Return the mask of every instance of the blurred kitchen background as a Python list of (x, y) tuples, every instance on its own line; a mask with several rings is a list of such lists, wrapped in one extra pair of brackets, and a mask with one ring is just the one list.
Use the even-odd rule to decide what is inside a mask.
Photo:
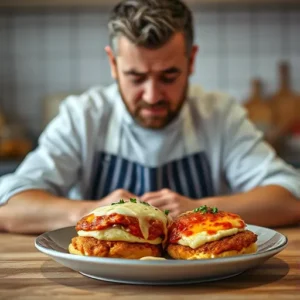
[[(108, 12), (112, 5), (119, 1), (93, 0), (0, 0), (0, 176), (14, 170), (27, 153), (35, 147), (40, 134), (47, 124), (57, 113), (59, 104), (67, 95), (81, 92), (95, 85), (106, 85), (112, 82), (104, 48), (108, 44), (107, 26)], [(196, 42), (200, 47), (196, 71), (190, 82), (203, 86), (206, 90), (221, 90), (234, 96), (249, 112), (249, 116), (264, 133), (266, 138), (282, 158), (295, 166), (300, 168), (300, 4), (299, 0), (186, 0), (193, 10), (196, 29)]]

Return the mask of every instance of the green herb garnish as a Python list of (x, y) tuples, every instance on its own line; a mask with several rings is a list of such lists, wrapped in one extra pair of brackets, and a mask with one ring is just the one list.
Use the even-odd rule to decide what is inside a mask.
[(111, 205), (123, 204), (126, 202), (122, 199), (121, 198), (119, 202), (112, 203)]
[[(151, 205), (146, 202), (142, 202), (142, 201), (137, 202), (137, 199), (133, 198), (130, 198), (130, 202), (133, 203), (139, 203), (143, 204), (147, 206), (149, 206)], [(119, 199), (121, 200), (118, 202), (111, 203), (111, 205), (123, 204), (126, 203), (123, 199)]]
[(212, 211), (213, 214), (218, 213), (218, 208), (217, 207), (213, 207), (211, 211)]
[(164, 210), (165, 215), (168, 215), (170, 212), (170, 210)]
[(200, 207), (193, 210), (195, 212), (200, 212), (201, 214), (210, 213), (214, 213), (212, 214), (218, 213), (218, 208), (216, 207), (211, 208), (206, 205), (202, 205), (204, 206), (200, 206)]
[(199, 207), (195, 209), (194, 208), (194, 212), (196, 212), (207, 213), (208, 209), (209, 208), (205, 205)]

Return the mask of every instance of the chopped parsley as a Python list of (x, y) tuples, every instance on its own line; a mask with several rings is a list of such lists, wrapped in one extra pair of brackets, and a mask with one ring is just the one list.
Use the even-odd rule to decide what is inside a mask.
[(164, 210), (165, 215), (168, 215), (170, 212), (170, 210)]
[(202, 205), (204, 206), (201, 206), (197, 208), (196, 207), (193, 211), (197, 213), (198, 212), (200, 212), (202, 214), (208, 213), (212, 213), (214, 214), (218, 213), (218, 208), (216, 207), (211, 208), (206, 205)]
[[(133, 203), (139, 203), (143, 204), (147, 206), (149, 206), (151, 205), (146, 202), (138, 201), (136, 201), (138, 200), (134, 198), (130, 198), (130, 202)], [(115, 202), (110, 205), (112, 205), (123, 204), (127, 202), (122, 199), (121, 198), (119, 202)]]
[(111, 205), (123, 204), (126, 202), (122, 199), (121, 198), (119, 202), (112, 203)]
[(213, 207), (211, 211), (212, 211), (213, 214), (218, 213), (218, 208), (217, 207)]
[(194, 212), (196, 212), (207, 213), (208, 211), (208, 207), (205, 205), (199, 207), (195, 209), (194, 208)]

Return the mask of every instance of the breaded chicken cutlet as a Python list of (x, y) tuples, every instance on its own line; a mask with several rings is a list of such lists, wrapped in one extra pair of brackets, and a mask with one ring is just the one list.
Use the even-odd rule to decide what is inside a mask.
[(187, 212), (177, 217), (169, 227), (167, 252), (173, 259), (202, 259), (224, 257), (253, 253), (258, 249), (256, 243), (257, 239), (257, 235), (250, 231), (245, 229), (246, 225), (239, 215), (227, 212), (219, 211), (215, 208), (210, 208), (204, 205), (196, 210)]
[(162, 256), (163, 245), (167, 238), (168, 218), (166, 214), (160, 210), (146, 203), (131, 199), (129, 202), (121, 201), (108, 206), (99, 207), (83, 218), (77, 224), (76, 229), (78, 236), (74, 237), (69, 246), (69, 252), (73, 254), (90, 256), (137, 259), (147, 256), (159, 257)]

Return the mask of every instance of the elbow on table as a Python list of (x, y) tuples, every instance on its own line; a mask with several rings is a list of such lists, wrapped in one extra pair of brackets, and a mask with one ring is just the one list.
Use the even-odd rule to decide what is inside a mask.
[(18, 218), (15, 214), (10, 205), (6, 204), (2, 206), (0, 206), (0, 232), (16, 233), (20, 233), (24, 232), (24, 227), (25, 229), (26, 225), (22, 219), (23, 218)]
[(0, 206), (0, 232), (11, 232), (12, 224), (11, 225), (12, 221), (8, 216), (6, 210), (7, 212), (7, 208), (6, 205), (2, 205), (4, 206)]

